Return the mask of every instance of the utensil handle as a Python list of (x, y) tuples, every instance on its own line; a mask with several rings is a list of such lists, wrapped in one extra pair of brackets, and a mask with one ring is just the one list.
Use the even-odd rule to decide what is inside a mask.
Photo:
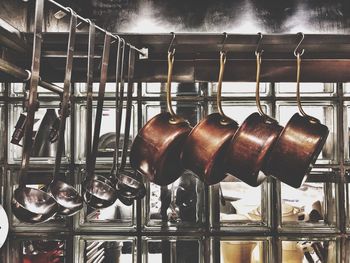
[(66, 120), (69, 114), (70, 102), (71, 84), (71, 80), (73, 60), (74, 50), (76, 35), (77, 16), (75, 12), (71, 10), (70, 26), (68, 42), (67, 53), (66, 65), (65, 70), (65, 76), (63, 90), (61, 106), (60, 113), (60, 122), (58, 136), (57, 150), (56, 154), (55, 163), (54, 169), (53, 180), (57, 180), (59, 177), (59, 173), (61, 162), (62, 155), (64, 147), (65, 141), (65, 136)]
[(92, 141), (92, 113), (93, 93), (93, 89), (92, 91), (93, 83), (94, 62), (95, 50), (95, 25), (93, 22), (89, 21), (89, 27), (88, 50), (87, 73), (87, 81), (86, 85), (87, 89), (87, 99), (86, 122), (86, 166), (87, 168), (90, 164), (91, 147)]
[[(116, 133), (115, 140), (115, 147), (113, 157), (113, 164), (111, 170), (111, 174), (113, 174), (117, 166), (118, 159), (118, 155), (120, 136), (120, 131), (122, 114), (123, 104), (124, 89), (119, 91), (119, 80), (120, 74), (123, 74), (123, 72), (120, 73), (120, 56), (121, 40), (119, 40), (117, 48), (116, 72), (116, 96), (115, 100), (116, 106), (115, 104), (116, 109), (115, 124)], [(122, 55), (124, 58), (125, 41), (123, 41), (123, 50)], [(122, 63), (124, 63), (124, 59), (122, 59)]]
[(134, 74), (135, 58), (135, 52), (134, 50), (130, 48), (129, 50), (128, 71), (128, 81), (127, 98), (125, 126), (124, 135), (124, 141), (122, 155), (121, 163), (119, 168), (118, 171), (123, 171), (125, 167), (126, 163), (129, 139), (130, 132), (131, 118), (132, 104), (132, 100), (133, 84), (132, 79)]
[(111, 36), (110, 32), (105, 34), (104, 42), (102, 60), (101, 73), (100, 78), (100, 82), (98, 96), (95, 123), (93, 142), (91, 156), (91, 160), (90, 164), (88, 168), (88, 175), (91, 176), (95, 168), (98, 148), (98, 144), (101, 125), (103, 109), (105, 89), (107, 78), (110, 49), (111, 40)]
[(260, 94), (260, 81), (261, 63), (261, 58), (262, 52), (257, 52), (255, 53), (256, 55), (256, 103), (258, 111), (261, 116), (267, 116), (264, 112), (261, 105)]
[(27, 111), (27, 118), (24, 135), (23, 144), (22, 155), (21, 168), (19, 174), (19, 185), (23, 187), (26, 183), (27, 177), (27, 172), (29, 164), (30, 155), (32, 147), (33, 141), (32, 139), (33, 135), (33, 129), (35, 113), (38, 104), (37, 97), (37, 89), (39, 81), (41, 52), (42, 38), (42, 28), (44, 8), (44, 0), (37, 0), (35, 7), (35, 18), (34, 31), (33, 48), (31, 70), (31, 76), (29, 84), (30, 89), (29, 94), (28, 106)]

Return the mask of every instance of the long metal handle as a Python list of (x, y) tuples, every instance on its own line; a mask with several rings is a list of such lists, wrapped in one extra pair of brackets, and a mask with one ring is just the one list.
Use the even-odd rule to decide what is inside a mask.
[(32, 147), (33, 139), (32, 141), (33, 133), (33, 129), (35, 113), (38, 105), (37, 96), (37, 89), (39, 81), (40, 66), (42, 34), (42, 28), (44, 8), (44, 0), (37, 0), (35, 8), (35, 17), (34, 34), (33, 49), (32, 58), (30, 86), (29, 99), (28, 103), (27, 118), (23, 142), (22, 157), (19, 182), (20, 187), (26, 185), (27, 176), (27, 172), (29, 164), (30, 155)]
[(305, 112), (302, 107), (301, 103), (300, 88), (300, 80), (301, 62), (301, 53), (297, 52), (299, 53), (296, 53), (297, 61), (297, 80), (296, 84), (297, 88), (296, 92), (297, 98), (297, 103), (298, 109), (301, 115), (305, 117), (312, 118), (313, 120), (313, 117), (312, 117), (305, 113)]
[(102, 59), (101, 73), (97, 104), (97, 109), (96, 113), (94, 133), (92, 150), (91, 155), (91, 160), (90, 164), (88, 168), (88, 175), (91, 176), (95, 168), (98, 149), (99, 136), (100, 132), (102, 118), (104, 99), (105, 89), (107, 78), (108, 67), (110, 50), (111, 38), (111, 34), (107, 33), (104, 39), (104, 43)]
[(129, 49), (128, 73), (128, 83), (127, 96), (126, 115), (125, 120), (124, 141), (122, 155), (121, 163), (119, 168), (118, 171), (123, 171), (125, 167), (126, 163), (129, 139), (131, 122), (132, 102), (132, 98), (133, 84), (132, 80), (134, 72), (135, 60), (135, 52), (133, 49)]
[(93, 77), (94, 67), (95, 45), (95, 28), (94, 24), (90, 20), (89, 29), (88, 50), (87, 73), (87, 81), (86, 85), (87, 89), (87, 100), (86, 123), (86, 167), (89, 167), (91, 160), (90, 161), (91, 155), (92, 133), (92, 115), (93, 93)]
[[(111, 170), (111, 175), (116, 170), (118, 158), (119, 143), (120, 137), (121, 118), (122, 116), (123, 98), (123, 94), (120, 94), (119, 86), (120, 66), (120, 52), (121, 44), (122, 40), (119, 40), (118, 43), (116, 57), (117, 55), (116, 64), (116, 91), (115, 106), (116, 108), (115, 115), (116, 113), (115, 120), (116, 121), (115, 126), (116, 133), (115, 140), (115, 147), (113, 157), (113, 164)], [(122, 53), (124, 57), (125, 42), (124, 40), (123, 43), (123, 51)]]
[(223, 125), (227, 125), (233, 122), (232, 121), (232, 120), (226, 116), (222, 108), (222, 85), (225, 67), (226, 61), (226, 54), (224, 51), (220, 51), (220, 68), (217, 86), (217, 105), (218, 111), (221, 116), (221, 118), (220, 123)]
[(59, 173), (61, 162), (65, 141), (65, 136), (66, 120), (69, 115), (71, 87), (71, 80), (73, 60), (75, 41), (76, 37), (76, 33), (77, 17), (73, 10), (71, 10), (70, 28), (69, 33), (66, 63), (64, 85), (62, 99), (60, 113), (60, 121), (58, 137), (57, 149), (55, 161), (54, 171), (54, 175), (53, 180), (57, 180), (59, 177)]
[(260, 80), (261, 62), (261, 56), (262, 52), (255, 52), (256, 56), (256, 103), (258, 111), (261, 116), (267, 116), (264, 112), (261, 105), (260, 96)]

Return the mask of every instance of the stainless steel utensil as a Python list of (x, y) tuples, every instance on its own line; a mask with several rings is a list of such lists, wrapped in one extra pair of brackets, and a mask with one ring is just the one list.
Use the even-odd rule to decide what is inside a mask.
[[(96, 116), (94, 134), (92, 149), (91, 153), (87, 152), (87, 159), (86, 178), (82, 185), (84, 193), (84, 199), (89, 206), (95, 208), (104, 208), (112, 205), (117, 199), (115, 187), (111, 179), (94, 173), (96, 161), (98, 147), (99, 135), (101, 126), (104, 97), (108, 66), (110, 48), (111, 38), (111, 34), (106, 34), (105, 36), (103, 52), (100, 82)], [(88, 96), (92, 93), (90, 84), (93, 78), (88, 78)], [(88, 63), (89, 67), (88, 71), (92, 73), (92, 58), (89, 57), (90, 63)], [(120, 40), (119, 38), (118, 47), (118, 55), (120, 51)], [(91, 37), (95, 34), (90, 30), (89, 36)], [(91, 38), (89, 38), (89, 44), (94, 44)], [(94, 51), (89, 49), (90, 56)], [(119, 63), (119, 55), (117, 58), (117, 66)], [(116, 83), (118, 79), (118, 76), (116, 76)], [(91, 114), (87, 116), (91, 119)], [(88, 114), (90, 114), (88, 109)]]
[(69, 115), (69, 108), (71, 89), (70, 91), (71, 83), (71, 78), (73, 58), (76, 31), (77, 17), (75, 13), (71, 10), (70, 30), (69, 33), (67, 53), (66, 69), (62, 99), (60, 113), (60, 122), (58, 136), (58, 143), (54, 169), (53, 174), (53, 179), (48, 188), (48, 193), (53, 196), (59, 205), (58, 214), (67, 216), (71, 216), (78, 212), (83, 206), (83, 199), (75, 188), (69, 184), (65, 182), (65, 177), (60, 174), (60, 168), (65, 139), (64, 139), (66, 124), (66, 120)]
[[(130, 172), (125, 170), (129, 141), (131, 120), (132, 100), (133, 83), (131, 80), (131, 76), (133, 75), (135, 59), (135, 53), (133, 49), (129, 49), (128, 74), (128, 87), (127, 94), (126, 117), (124, 135), (124, 140), (121, 161), (120, 165), (116, 172), (117, 172), (116, 180), (117, 195), (121, 202), (125, 205), (129, 206), (133, 204), (134, 200), (140, 199), (144, 197), (146, 193), (146, 189), (142, 180), (142, 176), (138, 176), (138, 172)], [(121, 88), (120, 96), (119, 111), (116, 115), (117, 117), (116, 123), (118, 124), (116, 128), (118, 136), (116, 139), (114, 159), (114, 163), (117, 163), (118, 159), (118, 148), (120, 136), (120, 128), (122, 112), (123, 100), (123, 88)]]
[(28, 106), (26, 123), (23, 143), (22, 158), (19, 180), (19, 187), (14, 191), (11, 204), (13, 213), (20, 221), (30, 223), (36, 223), (43, 222), (51, 218), (57, 213), (58, 205), (54, 198), (47, 193), (41, 190), (27, 186), (28, 179), (27, 177), (27, 173), (33, 140), (32, 141), (34, 118), (37, 105), (37, 88), (39, 80), (41, 50), (43, 14), (44, 10), (44, 0), (37, 0), (35, 8), (35, 26), (34, 31), (33, 54), (32, 58), (30, 86)]

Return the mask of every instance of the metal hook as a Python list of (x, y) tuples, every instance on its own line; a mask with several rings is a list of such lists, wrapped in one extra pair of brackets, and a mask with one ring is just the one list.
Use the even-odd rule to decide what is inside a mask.
[(225, 53), (224, 46), (225, 48), (225, 45), (228, 35), (226, 32), (223, 32), (224, 38), (222, 44), (221, 52)]
[(172, 40), (171, 41), (168, 49), (168, 53), (171, 53), (173, 56), (175, 53), (175, 48), (173, 46), (175, 45), (173, 44), (176, 37), (175, 33), (173, 32), (171, 32), (172, 36)]
[(304, 34), (302, 32), (298, 32), (297, 35), (297, 36), (301, 36), (301, 39), (298, 44), (294, 50), (294, 56), (297, 57), (299, 53), (300, 57), (301, 56), (304, 54), (305, 50), (306, 49), (302, 49), (301, 52), (298, 50), (300, 46), (304, 39)]
[(76, 12), (72, 9), (73, 8), (67, 7), (67, 9), (71, 14), (76, 16)]
[(258, 37), (259, 37), (255, 51), (255, 56), (259, 55), (257, 54), (262, 54), (264, 50), (259, 48), (261, 48), (262, 38), (263, 40), (263, 34), (260, 32), (258, 32)]

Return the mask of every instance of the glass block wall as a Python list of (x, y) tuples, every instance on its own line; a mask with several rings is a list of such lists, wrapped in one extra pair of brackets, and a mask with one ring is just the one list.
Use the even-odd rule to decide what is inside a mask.
[[(258, 187), (251, 187), (233, 177), (228, 177), (221, 183), (208, 187), (189, 171), (185, 171), (181, 177), (171, 185), (161, 187), (146, 181), (147, 194), (144, 199), (126, 207), (118, 200), (110, 207), (95, 211), (86, 206), (72, 218), (57, 217), (43, 224), (31, 225), (19, 222), (11, 213), (10, 203), (13, 191), (18, 186), (18, 174), (21, 157), (21, 147), (10, 143), (15, 123), (23, 110), (24, 86), (20, 83), (2, 83), (0, 91), (0, 161), (1, 203), (8, 213), (10, 221), (10, 235), (1, 251), (2, 262), (189, 262), (245, 262), (250, 263), (269, 262), (350, 262), (348, 253), (350, 246), (349, 196), (348, 173), (350, 166), (350, 85), (341, 83), (301, 83), (302, 102), (306, 112), (318, 118), (330, 131), (327, 141), (307, 181), (298, 189), (292, 188), (271, 177)], [(62, 167), (68, 179), (80, 190), (85, 162), (85, 132), (86, 92), (84, 83), (74, 83), (72, 113), (68, 120), (65, 149)], [(194, 125), (206, 115), (216, 111), (216, 83), (173, 83), (173, 103), (177, 113)], [(166, 110), (165, 95), (165, 85), (161, 83), (135, 83), (134, 87), (130, 138), (120, 137), (131, 141), (141, 127), (156, 114)], [(295, 98), (295, 83), (261, 83), (261, 96), (264, 110), (284, 125), (297, 110)], [(251, 113), (255, 111), (255, 83), (223, 83), (223, 108), (226, 114), (240, 124)], [(107, 85), (97, 163), (97, 171), (107, 174), (112, 165), (115, 119), (114, 82)], [(41, 187), (51, 181), (56, 146), (50, 144), (37, 150), (33, 149), (29, 174), (31, 185)], [(39, 88), (40, 108), (36, 114), (34, 129), (37, 135), (34, 144), (42, 144), (44, 139), (40, 134), (43, 119), (46, 114), (56, 114), (59, 106), (59, 96)], [(93, 96), (97, 96), (98, 84), (96, 83)]]

